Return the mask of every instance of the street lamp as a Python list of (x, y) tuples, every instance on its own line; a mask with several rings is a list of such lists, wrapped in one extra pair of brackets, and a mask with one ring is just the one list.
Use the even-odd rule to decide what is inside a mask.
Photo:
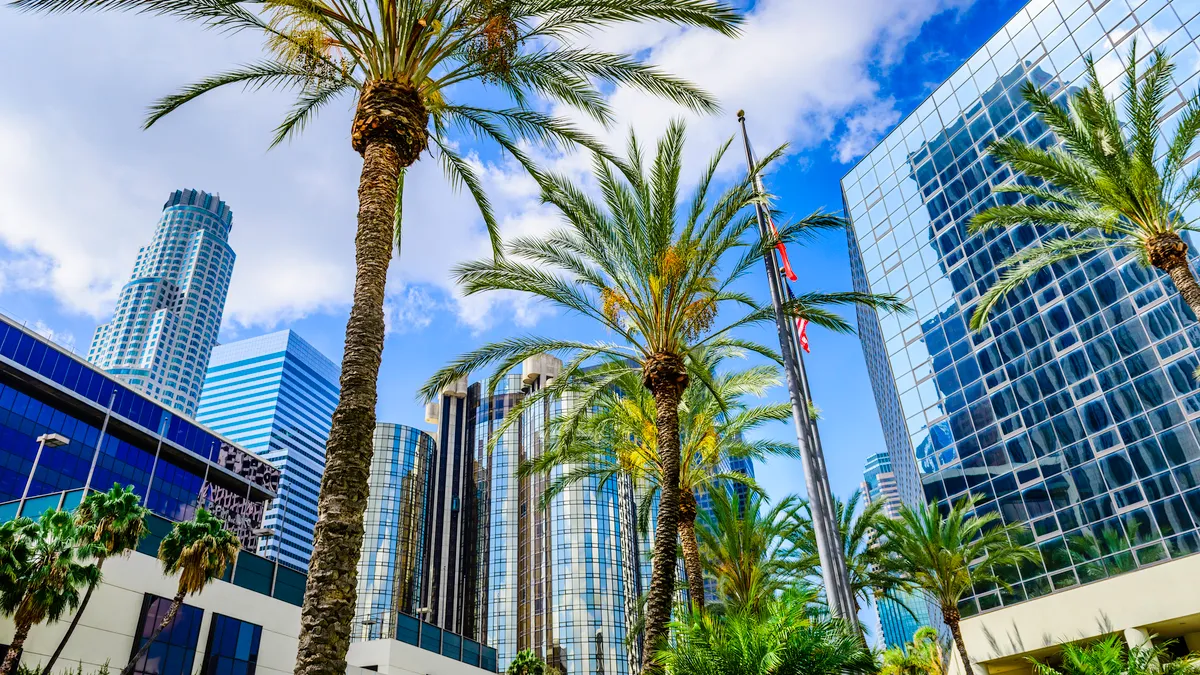
[(371, 633), (372, 633), (371, 628), (379, 623), (376, 619), (372, 618), (367, 618), (362, 621), (362, 625), (366, 630), (366, 639), (369, 640), (373, 639)]
[(32, 467), (21, 497), (22, 503), (27, 497), (35, 474), (40, 461), (41, 454), (46, 446), (54, 448), (63, 446), (69, 443), (69, 439), (57, 433), (50, 433), (37, 436), (37, 440), (39, 444)]
[(426, 617), (432, 613), (431, 607), (425, 607), (416, 609), (415, 612), (422, 623), (426, 621)]

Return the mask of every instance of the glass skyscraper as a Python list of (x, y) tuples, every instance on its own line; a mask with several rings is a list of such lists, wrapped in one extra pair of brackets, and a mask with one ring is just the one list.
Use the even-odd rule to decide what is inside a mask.
[(150, 244), (140, 248), (130, 280), (121, 290), (112, 319), (97, 328), (87, 358), (127, 384), (187, 416), (195, 416), (209, 355), (216, 341), (235, 258), (227, 240), (232, 226), (232, 212), (218, 196), (195, 190), (177, 190), (168, 198)]
[(311, 556), (320, 486), (325, 462), (325, 447), (339, 394), (339, 367), (292, 331), (286, 330), (218, 346), (213, 350), (196, 419), (277, 466), (282, 472), (279, 496), (268, 510), (263, 526), (274, 530), (275, 536), (262, 540), (259, 554), (305, 570)]
[[(922, 626), (940, 627), (940, 617), (936, 623), (930, 618), (938, 616), (938, 611), (922, 593), (899, 593), (894, 597), (874, 597), (874, 604), (879, 622), (879, 637), (887, 648), (902, 647), (911, 640), (915, 631)], [(869, 504), (882, 504), (881, 512), (888, 517), (897, 517), (902, 503), (888, 453), (882, 452), (869, 456), (864, 467), (863, 494)]]
[(537, 503), (548, 482), (560, 474), (519, 479), (515, 474), (520, 463), (543, 452), (547, 421), (558, 415), (564, 402), (553, 401), (526, 413), (488, 452), (487, 441), (513, 407), (528, 395), (547, 385), (561, 371), (561, 362), (551, 357), (536, 357), (498, 383), (492, 396), (486, 396), (486, 383), (461, 383), (447, 391), (427, 413), (439, 422), (439, 443), (431, 481), (428, 599), (431, 621), (496, 648), (501, 670), (523, 649), (532, 649), (569, 675), (597, 674), (622, 675), (630, 672), (629, 650), (625, 643), (630, 616), (631, 575), (636, 575), (636, 564), (630, 561), (633, 514), (632, 492), (613, 482), (600, 491), (593, 480), (569, 488), (542, 511)]
[(421, 577), (424, 567), (429, 470), (435, 448), (434, 437), (417, 429), (399, 424), (378, 423), (373, 438), (373, 453), (369, 485), (369, 499), (364, 518), (365, 532), (358, 570), (358, 588), (354, 638), (396, 638), (399, 613), (417, 616), (424, 607), (421, 595)]
[(965, 617), (1200, 551), (1200, 444), (1200, 384), (1193, 378), (1200, 328), (1165, 276), (1141, 266), (1128, 251), (1105, 252), (1055, 266), (1010, 296), (981, 333), (968, 333), (967, 322), (981, 293), (993, 283), (1007, 255), (1065, 232), (1026, 227), (971, 235), (966, 228), (972, 215), (993, 204), (1011, 202), (1015, 195), (993, 193), (993, 187), (1017, 179), (985, 154), (989, 142), (1006, 135), (1045, 145), (1057, 142), (1020, 97), (1021, 84), (1031, 82), (1063, 100), (1084, 80), (1083, 55), (1090, 54), (1114, 94), (1134, 37), (1143, 56), (1157, 46), (1176, 62), (1168, 130), (1196, 87), (1200, 53), (1200, 4), (1159, 0), (1035, 0), (1027, 5), (858, 164), (841, 182), (847, 211), (854, 223), (849, 242), (855, 289), (899, 295), (915, 312), (881, 316), (859, 311), (863, 344), (901, 499), (950, 501), (979, 496), (978, 512), (998, 512), (1006, 522), (1028, 524), (1026, 542), (1041, 549), (1042, 561), (1003, 571), (1013, 586), (1011, 592), (979, 584), (958, 607)]

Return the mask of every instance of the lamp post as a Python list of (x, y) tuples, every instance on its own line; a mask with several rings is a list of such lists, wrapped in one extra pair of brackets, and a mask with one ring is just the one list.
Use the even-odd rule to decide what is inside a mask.
[(70, 440), (65, 437), (56, 433), (49, 433), (38, 436), (36, 440), (39, 444), (32, 467), (23, 491), (21, 499), (22, 503), (27, 498), (31, 487), (34, 476), (40, 462), (40, 458), (45, 447), (48, 446), (52, 448), (59, 447), (66, 445)]

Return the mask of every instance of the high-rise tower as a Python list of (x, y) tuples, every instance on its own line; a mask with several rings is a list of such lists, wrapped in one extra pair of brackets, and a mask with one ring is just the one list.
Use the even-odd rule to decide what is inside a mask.
[(438, 446), (430, 477), (426, 594), (430, 622), (495, 647), (502, 670), (520, 650), (532, 649), (568, 675), (622, 675), (631, 671), (627, 638), (631, 594), (636, 602), (636, 546), (632, 545), (633, 493), (612, 481), (599, 491), (594, 478), (568, 488), (544, 510), (537, 507), (547, 483), (559, 475), (517, 478), (517, 467), (543, 451), (547, 423), (569, 403), (553, 400), (526, 412), (489, 450), (487, 442), (509, 413), (525, 397), (548, 385), (563, 367), (559, 359), (543, 356), (529, 359), (498, 383), (489, 397), (486, 383), (459, 383), (448, 389), (426, 413), (438, 423)]
[[(1041, 608), (1062, 606), (1071, 590), (1108, 579), (1127, 590), (1148, 568), (1178, 568), (1200, 550), (1200, 387), (1193, 375), (1200, 328), (1167, 276), (1140, 264), (1131, 250), (1105, 250), (1048, 267), (998, 305), (990, 321), (977, 333), (967, 327), (978, 300), (1003, 272), (1004, 261), (1014, 252), (1071, 234), (1062, 228), (968, 229), (973, 214), (1018, 197), (995, 188), (1023, 178), (996, 162), (986, 151), (994, 138), (1009, 137), (1048, 147), (1060, 142), (1023, 99), (1021, 88), (1032, 84), (1063, 104), (1083, 84), (1091, 56), (1102, 83), (1112, 95), (1124, 95), (1124, 68), (1135, 39), (1140, 57), (1154, 47), (1179, 66), (1168, 82), (1167, 96), (1181, 107), (1194, 94), (1200, 8), (1187, 2), (1036, 0), (1025, 7), (842, 179), (846, 210), (853, 223), (849, 244), (855, 290), (895, 294), (915, 311), (878, 317), (861, 308), (859, 326), (900, 496), (906, 502), (976, 500), (975, 511), (1028, 527), (1020, 543), (1038, 547), (1041, 559), (1000, 571), (1005, 584), (976, 584), (958, 604), (967, 635), (980, 635), (990, 613), (1002, 615), (1027, 603)], [(1173, 609), (1126, 617), (1109, 606), (1097, 607), (1109, 632), (1130, 626), (1167, 625)], [(1064, 617), (1094, 613), (1025, 609), (1026, 617), (1053, 616), (1055, 634), (1083, 638)], [(1129, 603), (1128, 590), (1107, 593), (1141, 609), (1151, 601)], [(1193, 206), (1183, 215), (1191, 223), (1198, 214)]]
[(178, 190), (168, 198), (150, 244), (140, 248), (130, 280), (122, 289), (111, 321), (97, 327), (87, 358), (122, 381), (166, 405), (190, 417), (195, 414), (210, 353), (216, 341), (235, 258), (227, 240), (232, 226), (232, 212), (218, 196), (195, 190)]
[(339, 394), (339, 367), (292, 331), (287, 330), (217, 346), (212, 353), (196, 418), (282, 470), (279, 496), (266, 513), (263, 526), (274, 530), (275, 536), (261, 542), (259, 554), (305, 570), (311, 557), (319, 491), (325, 463), (325, 447)]

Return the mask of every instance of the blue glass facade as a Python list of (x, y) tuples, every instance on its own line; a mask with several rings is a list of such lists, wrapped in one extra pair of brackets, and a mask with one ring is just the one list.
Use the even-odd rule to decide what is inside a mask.
[(325, 448), (340, 389), (338, 367), (295, 333), (287, 330), (217, 346), (212, 352), (196, 419), (278, 467), (282, 473), (279, 498), (268, 508), (263, 525), (277, 533), (260, 544), (260, 554), (300, 569), (306, 569), (312, 552), (312, 539), (317, 517), (317, 504), (325, 461)]
[(87, 358), (130, 386), (188, 417), (195, 414), (206, 365), (217, 337), (235, 256), (227, 241), (232, 225), (232, 212), (218, 196), (195, 190), (177, 190), (169, 196), (151, 242), (140, 250), (129, 282), (122, 288), (111, 321), (97, 327)]
[(632, 492), (613, 482), (598, 491), (596, 481), (585, 481), (566, 490), (544, 510), (537, 507), (540, 496), (557, 474), (519, 479), (515, 474), (520, 463), (543, 452), (547, 421), (560, 413), (563, 402), (555, 400), (528, 412), (488, 449), (487, 441), (516, 404), (557, 375), (562, 364), (556, 359), (541, 357), (526, 361), (518, 372), (506, 376), (488, 397), (485, 384), (458, 383), (428, 413), (439, 425), (439, 444), (431, 479), (429, 577), (431, 620), (438, 625), (463, 625), (463, 633), (497, 649), (498, 665), (504, 670), (519, 651), (531, 648), (569, 675), (600, 673), (620, 675), (630, 672), (630, 651), (626, 644), (630, 609), (636, 601), (636, 547), (632, 542)]
[[(1025, 542), (1041, 549), (1043, 561), (1004, 571), (1013, 591), (980, 585), (958, 608), (966, 616), (1200, 551), (1200, 443), (1200, 385), (1193, 379), (1200, 328), (1165, 276), (1142, 267), (1125, 251), (1104, 252), (1054, 267), (1009, 297), (982, 332), (969, 335), (966, 323), (980, 294), (995, 281), (1000, 264), (1010, 253), (1065, 232), (1026, 227), (971, 235), (966, 227), (974, 212), (1015, 196), (993, 194), (993, 187), (1016, 178), (985, 155), (986, 145), (998, 136), (1015, 136), (1036, 144), (1056, 142), (1020, 97), (1019, 88), (1027, 80), (1062, 98), (1084, 78), (1083, 54), (1092, 54), (1100, 74), (1119, 93), (1118, 77), (1134, 37), (1141, 53), (1161, 47), (1177, 64), (1172, 100), (1180, 104), (1195, 90), (1200, 69), (1200, 5), (1162, 0), (1034, 0), (1013, 19), (843, 179), (843, 194), (853, 225), (851, 256), (856, 289), (898, 294), (916, 312), (863, 321), (863, 342), (894, 466), (918, 480), (923, 497), (943, 502), (977, 494), (980, 512), (998, 512), (1006, 522), (1028, 524)], [(1166, 124), (1177, 123), (1178, 107)], [(901, 485), (902, 498), (915, 497)]]
[(204, 660), (204, 674), (209, 675), (255, 675), (262, 632), (262, 626), (220, 614), (213, 614)]
[[(204, 610), (182, 603), (173, 621), (158, 636), (145, 655), (138, 660), (132, 671), (136, 675), (191, 675), (198, 645), (198, 639)], [(172, 601), (168, 598), (147, 594), (143, 600), (143, 606), (139, 621), (138, 639), (134, 641), (131, 657), (149, 640), (168, 612)]]
[(363, 627), (362, 633), (352, 636), (363, 640), (369, 635), (386, 638), (395, 636), (397, 616), (401, 613), (415, 615), (424, 607), (421, 580), (425, 565), (427, 509), (429, 474), (435, 446), (433, 437), (417, 429), (399, 424), (379, 423), (374, 433), (372, 462), (369, 480), (369, 497), (364, 518), (364, 540), (358, 568), (358, 586), (355, 625)]
[[(171, 520), (189, 519), (200, 504), (221, 517), (245, 542), (254, 540), (251, 531), (260, 526), (264, 502), (274, 495), (280, 473), (275, 468), (122, 384), (91, 365), (4, 317), (0, 317), (0, 503), (0, 519), (16, 516), (27, 480), (32, 473), (24, 514), (59, 505), (60, 492), (79, 491), (72, 499), (78, 500), (82, 488), (106, 489), (115, 484), (130, 485), (152, 512)], [(37, 436), (55, 432), (70, 440), (64, 447), (46, 447), (34, 467), (38, 447)]]

